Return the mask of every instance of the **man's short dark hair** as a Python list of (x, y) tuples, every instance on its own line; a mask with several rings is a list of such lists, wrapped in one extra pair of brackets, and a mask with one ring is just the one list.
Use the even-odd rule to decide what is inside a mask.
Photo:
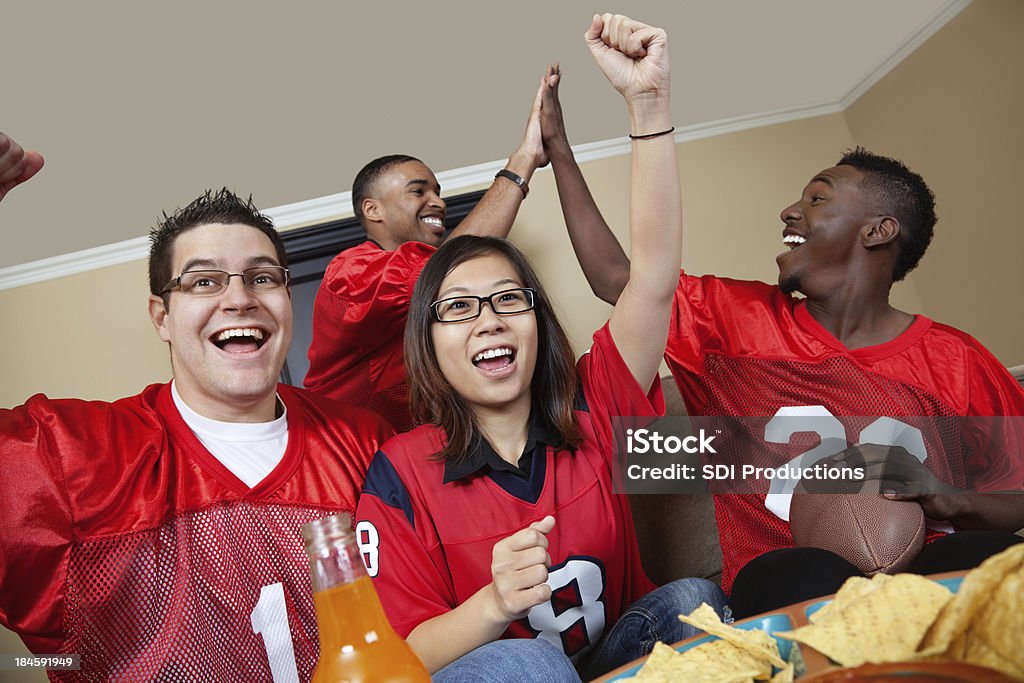
[(912, 171), (899, 160), (874, 154), (859, 146), (853, 150), (848, 150), (836, 164), (853, 166), (864, 175), (860, 185), (871, 197), (880, 210), (896, 218), (900, 222), (899, 252), (894, 269), (893, 280), (900, 281), (917, 266), (931, 242), (937, 217), (935, 211), (934, 195), (920, 175)]
[[(163, 213), (164, 218), (150, 232), (149, 276), (150, 292), (155, 295), (160, 295), (161, 291), (176, 274), (171, 272), (173, 244), (180, 234), (198, 226), (212, 224), (240, 224), (250, 226), (264, 233), (273, 243), (279, 264), (287, 268), (287, 257), (285, 247), (271, 220), (256, 208), (251, 197), (244, 201), (226, 187), (218, 191), (208, 190), (184, 208), (180, 208), (170, 215)], [(164, 299), (166, 305), (168, 300), (165, 294)]]
[(382, 175), (396, 165), (412, 161), (422, 163), (422, 161), (412, 156), (401, 154), (393, 154), (377, 158), (365, 165), (358, 173), (353, 183), (352, 192), (352, 202), (355, 216), (365, 228), (362, 204), (364, 199), (371, 195), (375, 183)]

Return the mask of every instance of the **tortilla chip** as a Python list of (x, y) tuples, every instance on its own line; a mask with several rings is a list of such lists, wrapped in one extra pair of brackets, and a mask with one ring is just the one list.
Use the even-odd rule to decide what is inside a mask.
[(871, 578), (859, 577), (852, 577), (846, 580), (832, 600), (810, 616), (809, 621), (813, 623), (818, 623), (832, 614), (840, 612), (853, 602), (879, 588), (893, 577), (889, 575), (880, 573)]
[(741, 648), (726, 640), (714, 640), (681, 653), (681, 657), (692, 663), (697, 671), (717, 671), (719, 676), (733, 678), (766, 680), (771, 676), (772, 666), (770, 662)]
[(672, 671), (674, 660), (680, 653), (664, 643), (656, 642), (652, 651), (643, 666), (631, 680), (643, 683), (669, 683), (672, 679), (670, 675)]
[(880, 663), (904, 661), (912, 658), (923, 637), (940, 611), (951, 598), (951, 593), (941, 585), (919, 576), (908, 574), (899, 574), (881, 582), (880, 586), (813, 624), (788, 632), (779, 632), (776, 636), (807, 644), (843, 666), (850, 667), (868, 663)]
[(1016, 678), (1024, 680), (1024, 652), (1020, 646), (1024, 632), (1024, 566), (1019, 565), (1012, 573), (1005, 576), (986, 604), (977, 613), (966, 632), (962, 659), (967, 662), (996, 669)]
[(759, 659), (764, 660), (779, 668), (784, 668), (787, 664), (780, 656), (777, 643), (773, 637), (767, 633), (758, 629), (748, 630), (739, 629), (725, 624), (721, 621), (714, 609), (704, 603), (688, 616), (678, 615), (680, 620), (732, 644)]
[[(775, 635), (811, 646), (844, 667), (900, 661), (960, 661), (997, 670), (1024, 681), (1024, 649), (1021, 638), (1024, 633), (1024, 544), (1019, 544), (987, 560), (966, 574), (955, 597), (942, 585), (914, 574), (876, 575), (871, 581), (857, 576), (846, 581), (833, 601), (810, 617), (811, 625)], [(641, 683), (670, 683), (681, 680), (696, 683), (742, 683), (770, 679), (773, 665), (781, 669), (768, 683), (792, 683), (796, 673), (793, 662), (800, 660), (800, 649), (792, 647), (789, 665), (781, 660), (775, 639), (761, 630), (744, 630), (723, 624), (712, 608), (705, 604), (681, 620), (719, 638), (681, 653), (659, 643), (635, 679)]]
[(658, 642), (644, 666), (633, 679), (641, 683), (674, 683), (681, 680), (690, 683), (751, 683), (754, 679), (767, 680), (771, 673), (771, 664), (754, 656), (724, 640), (717, 640), (703, 644), (680, 653)]
[[(1024, 564), (1024, 544), (1019, 544), (985, 560), (979, 567), (967, 572), (956, 595), (945, 607), (922, 641), (919, 653), (924, 656), (944, 654), (953, 659), (962, 660), (965, 655), (966, 639), (962, 637), (983, 608), (991, 602), (994, 594), (1007, 575), (1021, 571)], [(1019, 597), (1008, 603), (1023, 607)]]

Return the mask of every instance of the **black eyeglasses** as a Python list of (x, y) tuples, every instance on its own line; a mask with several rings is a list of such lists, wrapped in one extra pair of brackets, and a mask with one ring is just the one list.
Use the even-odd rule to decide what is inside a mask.
[(432, 302), (431, 307), (435, 320), (442, 323), (450, 323), (467, 321), (479, 317), (482, 311), (482, 306), (486, 302), (497, 315), (511, 315), (528, 311), (535, 307), (536, 291), (529, 288), (516, 288), (497, 292), (485, 297), (474, 296), (470, 295), (448, 298)]
[(161, 295), (178, 288), (184, 293), (197, 296), (210, 296), (219, 294), (228, 288), (231, 277), (241, 277), (244, 287), (253, 292), (270, 291), (288, 286), (290, 277), (289, 270), (281, 266), (268, 265), (248, 268), (239, 273), (230, 273), (219, 270), (200, 270), (186, 271), (169, 282), (161, 291)]

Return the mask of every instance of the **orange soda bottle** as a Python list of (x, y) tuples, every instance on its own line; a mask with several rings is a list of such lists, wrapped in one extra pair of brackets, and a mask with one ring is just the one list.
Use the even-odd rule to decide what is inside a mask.
[(370, 579), (367, 575), (351, 526), (350, 514), (339, 514), (305, 524), (301, 528), (306, 550), (309, 557), (320, 642), (320, 657), (313, 676), (313, 683), (430, 683), (429, 673), (410, 647), (390, 626)]

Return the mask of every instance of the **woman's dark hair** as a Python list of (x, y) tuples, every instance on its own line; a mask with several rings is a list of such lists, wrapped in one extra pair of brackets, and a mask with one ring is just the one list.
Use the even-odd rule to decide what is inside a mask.
[(447, 436), (447, 443), (437, 455), (442, 460), (456, 462), (465, 457), (481, 436), (472, 410), (445, 378), (438, 363), (431, 332), (434, 319), (430, 306), (437, 298), (442, 282), (454, 268), (467, 261), (489, 255), (503, 256), (511, 263), (525, 286), (536, 291), (535, 311), (538, 333), (538, 357), (531, 384), (532, 412), (552, 434), (557, 434), (559, 443), (551, 444), (558, 449), (575, 449), (582, 441), (582, 432), (575, 415), (574, 408), (579, 388), (572, 348), (564, 331), (558, 321), (537, 275), (523, 254), (508, 241), (495, 238), (466, 235), (446, 241), (429, 260), (418, 278), (412, 297), (405, 335), (405, 360), (410, 390), (410, 404), (413, 415), (422, 422), (439, 425)]

